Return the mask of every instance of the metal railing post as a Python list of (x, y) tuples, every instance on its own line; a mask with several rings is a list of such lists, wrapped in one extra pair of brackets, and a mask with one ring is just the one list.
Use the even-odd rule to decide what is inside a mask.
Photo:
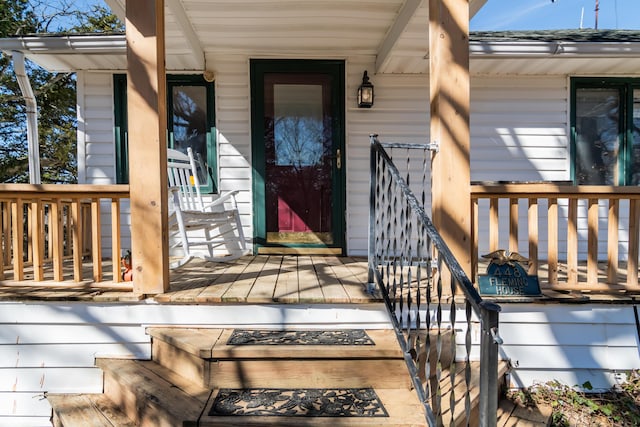
[(500, 307), (496, 304), (484, 301), (480, 303), (481, 313), (481, 333), (480, 382), (479, 423), (480, 427), (495, 427), (497, 423), (497, 413), (499, 393), (498, 386), (498, 346), (503, 342), (498, 333), (498, 328)]
[(375, 225), (376, 212), (375, 208), (376, 188), (376, 157), (377, 159), (374, 146), (378, 134), (370, 134), (370, 186), (369, 209), (368, 255), (368, 271), (367, 292), (373, 294), (375, 291), (375, 282), (374, 271), (376, 267), (374, 264), (375, 262), (375, 253), (376, 249), (375, 242)]

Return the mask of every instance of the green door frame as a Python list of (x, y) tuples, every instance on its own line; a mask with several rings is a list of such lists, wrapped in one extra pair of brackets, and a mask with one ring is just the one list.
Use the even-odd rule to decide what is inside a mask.
[[(345, 94), (345, 62), (340, 60), (256, 60), (250, 60), (251, 106), (253, 183), (253, 197), (254, 253), (258, 253), (260, 248), (271, 247), (286, 252), (332, 253), (345, 255), (345, 208), (346, 204), (345, 177), (345, 108), (344, 104)], [(266, 195), (265, 182), (265, 162), (264, 139), (265, 132), (264, 113), (264, 75), (271, 72), (299, 74), (308, 73), (320, 73), (329, 75), (332, 80), (331, 106), (333, 113), (332, 124), (334, 151), (339, 149), (342, 154), (342, 168), (333, 168), (332, 176), (334, 201), (332, 210), (334, 241), (330, 246), (319, 244), (277, 245), (267, 243), (265, 199)]]

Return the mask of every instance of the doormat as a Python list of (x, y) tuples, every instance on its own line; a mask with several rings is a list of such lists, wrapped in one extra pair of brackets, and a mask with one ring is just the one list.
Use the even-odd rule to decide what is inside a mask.
[(233, 331), (226, 345), (375, 345), (375, 342), (367, 335), (366, 331), (361, 329), (353, 330), (316, 330), (294, 331), (249, 330), (237, 329)]
[(209, 411), (208, 416), (263, 416), (286, 417), (389, 417), (388, 413), (374, 390), (370, 388), (339, 389), (284, 389), (256, 388), (254, 389), (221, 389), (217, 395)]

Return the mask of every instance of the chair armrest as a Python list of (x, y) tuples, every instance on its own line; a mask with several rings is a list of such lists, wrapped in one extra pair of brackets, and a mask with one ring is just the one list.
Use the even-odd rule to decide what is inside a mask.
[(239, 189), (223, 193), (216, 199), (212, 202), (204, 206), (205, 211), (223, 206), (226, 201), (232, 200), (234, 209), (236, 208), (236, 203), (235, 196), (239, 193)]

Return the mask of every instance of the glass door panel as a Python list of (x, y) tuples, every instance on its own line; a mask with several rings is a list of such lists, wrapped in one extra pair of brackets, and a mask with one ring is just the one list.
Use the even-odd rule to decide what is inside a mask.
[(333, 195), (332, 170), (334, 166), (334, 146), (332, 138), (332, 114), (330, 100), (330, 78), (321, 74), (290, 74), (270, 73), (265, 75), (265, 178), (266, 240), (268, 244), (333, 244)]

